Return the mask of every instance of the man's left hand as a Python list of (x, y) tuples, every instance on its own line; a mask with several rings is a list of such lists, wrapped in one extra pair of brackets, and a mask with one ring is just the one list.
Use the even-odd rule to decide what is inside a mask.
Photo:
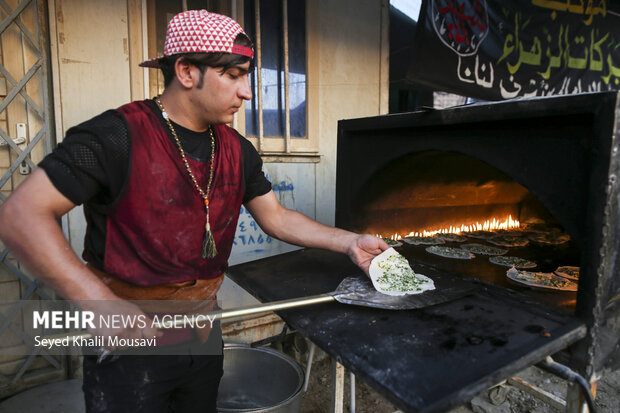
[(389, 245), (382, 239), (371, 235), (357, 235), (352, 241), (347, 248), (347, 254), (353, 262), (357, 265), (369, 276), (369, 267), (372, 260), (374, 258), (382, 252), (388, 249)]

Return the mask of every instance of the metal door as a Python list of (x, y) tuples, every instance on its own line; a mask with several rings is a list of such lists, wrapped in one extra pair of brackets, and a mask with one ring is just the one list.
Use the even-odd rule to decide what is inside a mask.
[[(0, 203), (4, 202), (9, 195), (32, 171), (37, 163), (52, 149), (49, 69), (49, 56), (46, 1), (42, 0), (0, 0)], [(46, 300), (52, 298), (53, 294), (43, 289), (37, 280), (29, 274), (0, 242), (0, 304), (3, 308), (0, 317), (0, 399), (23, 389), (44, 382), (64, 377), (65, 373), (63, 360), (57, 356), (53, 357), (35, 348), (33, 339), (35, 331), (20, 310), (26, 300)]]

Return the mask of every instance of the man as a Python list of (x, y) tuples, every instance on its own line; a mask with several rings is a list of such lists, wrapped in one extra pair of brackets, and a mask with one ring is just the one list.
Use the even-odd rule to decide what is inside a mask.
[[(163, 57), (143, 62), (142, 66), (162, 68), (166, 90), (153, 100), (131, 103), (104, 113), (68, 131), (65, 140), (13, 194), (0, 209), (0, 237), (22, 263), (66, 299), (79, 300), (83, 309), (103, 313), (110, 310), (109, 305), (102, 308), (94, 303), (113, 303), (114, 311), (143, 316), (143, 310), (125, 300), (134, 299), (214, 300), (224, 275), (242, 202), (266, 233), (281, 240), (303, 246), (323, 248), (345, 253), (367, 273), (370, 260), (388, 247), (383, 240), (322, 225), (280, 205), (261, 169), (262, 161), (250, 143), (227, 125), (244, 102), (252, 97), (247, 74), (252, 70), (253, 46), (239, 25), (233, 19), (213, 13), (191, 10), (175, 16), (169, 23)], [(88, 412), (165, 412), (215, 411), (215, 399), (222, 370), (222, 357), (188, 355), (144, 357), (128, 356), (98, 364), (93, 356), (84, 358), (84, 389)], [(83, 202), (88, 225), (83, 256), (87, 266), (74, 254), (57, 223), (58, 218)], [(162, 336), (160, 332), (148, 325), (123, 328), (95, 329), (92, 334), (132, 338)]]

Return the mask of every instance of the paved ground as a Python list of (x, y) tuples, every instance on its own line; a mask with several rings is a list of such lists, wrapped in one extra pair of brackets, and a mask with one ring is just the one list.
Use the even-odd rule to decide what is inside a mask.
[[(470, 402), (451, 411), (448, 413), (562, 413), (563, 409), (557, 409), (511, 385), (505, 384), (501, 390), (493, 394), (493, 402), (489, 396), (489, 392), (483, 392)], [(326, 413), (330, 411), (331, 372), (331, 362), (328, 358), (313, 364), (312, 373), (307, 393), (302, 396), (302, 413)], [(620, 413), (620, 370), (605, 376), (598, 384), (596, 399), (597, 413)], [(356, 411), (362, 413), (391, 413), (397, 411), (396, 407), (382, 397), (371, 388), (356, 379)], [(559, 398), (565, 399), (567, 385), (565, 381), (534, 367), (521, 371), (517, 376), (537, 386)], [(349, 407), (349, 381), (347, 373), (345, 377), (345, 412)]]
[(81, 387), (82, 383), (82, 379), (76, 379), (43, 385), (27, 390), (0, 403), (0, 413), (84, 413), (84, 408), (83, 397)]
[[(0, 403), (0, 413), (84, 413), (81, 386), (81, 380), (77, 379), (44, 385), (28, 390)], [(505, 385), (500, 395), (495, 394), (492, 402), (488, 392), (484, 392), (469, 403), (448, 413), (557, 413), (562, 412), (511, 385)], [(318, 355), (312, 368), (308, 391), (302, 395), (302, 404), (301, 413), (328, 413), (330, 408), (331, 374), (331, 359)], [(620, 370), (605, 376), (598, 384), (596, 401), (598, 413), (620, 413)], [(356, 380), (356, 411), (362, 413), (391, 413), (397, 410), (394, 406), (361, 381)], [(520, 372), (518, 376), (556, 396), (564, 399), (566, 392), (566, 382), (536, 368), (532, 367)], [(345, 411), (349, 410), (349, 381), (347, 373), (345, 381)], [(303, 366), (305, 359), (301, 354), (293, 353)]]

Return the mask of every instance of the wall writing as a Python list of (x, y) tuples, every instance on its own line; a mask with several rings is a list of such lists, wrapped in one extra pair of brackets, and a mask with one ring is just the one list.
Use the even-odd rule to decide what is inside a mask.
[(271, 244), (273, 240), (269, 235), (265, 234), (256, 222), (248, 210), (242, 205), (236, 232), (233, 242), (233, 246), (244, 247), (252, 247), (245, 250), (251, 252), (264, 251), (266, 244)]
[(429, 0), (424, 3), (417, 28), (413, 60), (408, 76), (410, 82), (481, 99), (494, 100), (522, 97), (614, 90), (620, 89), (620, 10), (612, 9), (620, 5), (603, 0), (501, 0)]
[[(265, 233), (260, 227), (247, 209), (242, 205), (233, 244), (235, 254), (247, 254), (263, 252), (269, 248), (274, 243), (274, 239)], [(284, 193), (293, 193), (295, 188), (292, 181), (282, 180), (274, 183), (267, 172), (266, 177), (272, 184), (272, 188), (278, 197)], [(284, 205), (290, 208), (290, 205)]]

